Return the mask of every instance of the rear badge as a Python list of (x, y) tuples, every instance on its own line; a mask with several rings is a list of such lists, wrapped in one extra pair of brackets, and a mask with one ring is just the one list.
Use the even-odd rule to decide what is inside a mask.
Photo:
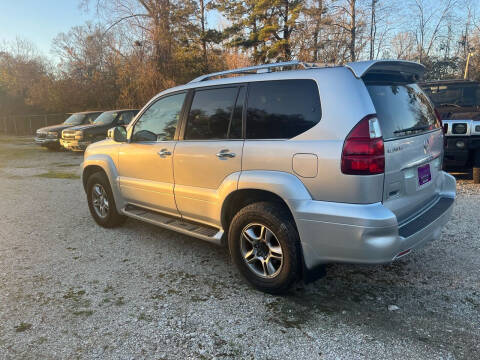
[(400, 145), (398, 146), (394, 146), (390, 147), (387, 149), (387, 153), (393, 153), (401, 151), (404, 148)]
[(431, 181), (431, 177), (430, 164), (425, 164), (427, 165), (420, 166), (418, 169), (418, 182), (419, 186), (421, 186)]

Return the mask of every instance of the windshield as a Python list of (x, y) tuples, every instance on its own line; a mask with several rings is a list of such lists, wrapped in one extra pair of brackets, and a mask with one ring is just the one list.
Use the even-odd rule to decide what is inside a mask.
[(117, 116), (117, 112), (103, 112), (93, 123), (96, 125), (103, 125), (110, 124), (114, 121)]
[(462, 84), (440, 85), (442, 84), (424, 86), (424, 90), (434, 103), (436, 107), (447, 106), (475, 107), (480, 105), (480, 84)]
[(85, 114), (73, 114), (67, 118), (64, 122), (64, 124), (75, 125), (81, 125), (85, 117)]
[(414, 135), (440, 127), (438, 122), (432, 105), (425, 93), (419, 88), (417, 84), (381, 84), (369, 83), (367, 87), (376, 110), (377, 117), (380, 123), (383, 136), (385, 140)]

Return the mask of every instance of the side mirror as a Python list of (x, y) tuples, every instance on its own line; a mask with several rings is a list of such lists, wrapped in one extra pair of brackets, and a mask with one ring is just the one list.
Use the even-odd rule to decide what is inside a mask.
[(127, 132), (125, 127), (123, 126), (116, 126), (116, 127), (109, 129), (107, 133), (107, 138), (119, 143), (126, 142), (127, 140)]

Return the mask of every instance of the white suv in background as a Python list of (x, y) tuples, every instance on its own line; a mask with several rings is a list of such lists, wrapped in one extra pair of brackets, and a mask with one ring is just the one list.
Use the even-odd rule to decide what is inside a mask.
[[(272, 293), (286, 292), (297, 280), (313, 277), (324, 264), (334, 262), (365, 263), (388, 263), (439, 236), (452, 211), (456, 190), (455, 178), (442, 171), (443, 143), (442, 129), (428, 98), (416, 84), (425, 71), (421, 64), (403, 61), (367, 61), (332, 67), (319, 67), (294, 61), (234, 70), (202, 76), (185, 85), (164, 91), (150, 101), (128, 126), (111, 129), (107, 140), (90, 145), (85, 152), (82, 178), (92, 216), (99, 225), (109, 227), (121, 225), (127, 216), (215, 243), (228, 245), (232, 259), (246, 279), (258, 289)], [(235, 73), (243, 76), (224, 77)]]

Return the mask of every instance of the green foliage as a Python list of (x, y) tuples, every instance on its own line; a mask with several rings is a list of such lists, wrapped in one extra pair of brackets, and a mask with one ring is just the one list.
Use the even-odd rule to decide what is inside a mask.
[[(10, 115), (72, 112), (90, 110), (104, 110), (123, 107), (141, 107), (153, 96), (164, 89), (187, 82), (201, 74), (254, 64), (289, 60), (296, 58), (306, 61), (333, 63), (343, 63), (353, 58), (367, 59), (375, 52), (375, 58), (397, 58), (422, 62), (427, 68), (427, 79), (463, 77), (467, 53), (480, 47), (480, 30), (472, 25), (478, 22), (468, 11), (454, 6), (448, 1), (410, 1), (410, 6), (400, 6), (393, 1), (324, 0), (95, 0), (99, 17), (106, 23), (87, 23), (60, 34), (54, 39), (53, 49), (60, 62), (54, 69), (46, 59), (38, 55), (30, 43), (18, 40), (8, 48), (0, 48), (0, 114)], [(478, 50), (470, 59), (470, 79), (480, 78)], [(214, 25), (207, 22), (210, 11), (218, 11), (227, 22)], [(452, 22), (453, 15), (468, 22)], [(398, 20), (404, 20), (407, 25), (401, 25)], [(393, 29), (392, 24), (398, 25), (398, 30)]]

